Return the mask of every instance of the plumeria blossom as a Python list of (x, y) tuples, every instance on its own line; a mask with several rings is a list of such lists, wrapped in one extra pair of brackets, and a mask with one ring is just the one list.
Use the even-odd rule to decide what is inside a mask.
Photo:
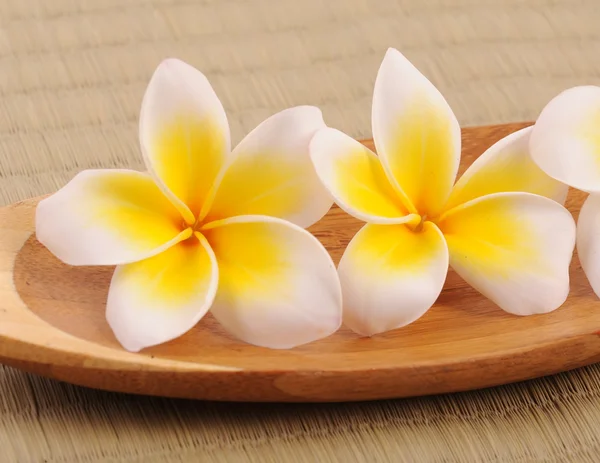
[(341, 289), (333, 261), (319, 241), (304, 229), (320, 219), (334, 203), (316, 175), (307, 150), (314, 132), (325, 126), (319, 109), (312, 107), (296, 107), (281, 112), (264, 121), (231, 152), (228, 121), (219, 100), (203, 73), (180, 61), (171, 58), (161, 63), (152, 77), (143, 100), (140, 118), (140, 141), (148, 173), (126, 170), (89, 170), (81, 172), (61, 190), (39, 203), (36, 216), (37, 239), (61, 260), (70, 265), (116, 265), (107, 300), (106, 317), (116, 337), (127, 350), (135, 351), (176, 338), (189, 330), (210, 310), (226, 330), (245, 342), (272, 348), (289, 348), (327, 336), (337, 330), (341, 322)]
[(542, 313), (554, 310), (564, 302), (569, 290), (569, 266), (574, 248), (575, 230), (573, 218), (561, 204), (566, 198), (566, 187), (543, 173), (532, 161), (528, 152), (529, 128), (513, 133), (490, 147), (454, 185), (460, 158), (461, 136), (459, 125), (452, 111), (439, 91), (397, 50), (389, 49), (376, 78), (372, 111), (373, 136), (379, 156), (341, 132), (331, 128), (319, 129), (310, 146), (311, 156), (319, 176), (342, 209), (367, 223), (350, 242), (339, 264), (344, 304), (344, 323), (359, 334), (371, 335), (406, 325), (418, 319), (434, 304), (442, 289), (450, 264), (463, 279), (507, 312), (519, 315)]
[(586, 200), (580, 212), (577, 225), (577, 251), (583, 269), (595, 293), (600, 297), (600, 86), (581, 86), (566, 90), (550, 101), (542, 111), (534, 126), (530, 141), (530, 150), (533, 159), (542, 170), (552, 177), (572, 187), (591, 193)]

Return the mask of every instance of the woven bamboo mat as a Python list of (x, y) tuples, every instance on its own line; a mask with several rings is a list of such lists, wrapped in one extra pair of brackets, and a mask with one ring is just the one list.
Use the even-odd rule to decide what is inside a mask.
[[(206, 72), (227, 109), (235, 142), (268, 115), (294, 104), (313, 104), (322, 107), (327, 123), (360, 138), (370, 136), (370, 103), (375, 74), (386, 47), (393, 46), (403, 51), (445, 94), (463, 125), (532, 120), (551, 97), (566, 87), (585, 83), (600, 84), (600, 2), (596, 0), (111, 0), (0, 0), (0, 205), (56, 190), (81, 169), (93, 167), (142, 167), (137, 138), (137, 119), (142, 93), (155, 66), (165, 57), (176, 55)], [(594, 367), (526, 383), (464, 394), (363, 404), (311, 405), (231, 405), (127, 396), (78, 388), (0, 367), (0, 462), (244, 462), (328, 462), (598, 461), (600, 409), (600, 367)]]

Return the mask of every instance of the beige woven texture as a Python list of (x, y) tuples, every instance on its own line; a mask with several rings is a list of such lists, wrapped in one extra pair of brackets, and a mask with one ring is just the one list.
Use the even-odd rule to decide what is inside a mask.
[[(235, 141), (267, 116), (292, 104), (320, 105), (328, 123), (357, 137), (370, 137), (370, 103), (375, 74), (387, 46), (401, 49), (445, 94), (463, 125), (532, 120), (551, 97), (571, 85), (600, 84), (600, 0), (299, 0), (0, 0), (0, 205), (56, 190), (81, 169), (96, 167), (142, 167), (137, 137), (137, 120), (142, 94), (153, 70), (164, 57), (177, 56), (206, 72), (227, 109)], [(79, 388), (0, 367), (0, 462), (119, 462), (328, 462), (598, 461), (600, 438), (600, 367), (594, 367), (531, 382), (465, 394), (361, 404), (313, 405), (233, 405), (128, 396)]]

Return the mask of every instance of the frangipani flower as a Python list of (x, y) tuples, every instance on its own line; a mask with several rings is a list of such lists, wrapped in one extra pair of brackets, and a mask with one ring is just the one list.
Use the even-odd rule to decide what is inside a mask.
[(580, 212), (577, 225), (577, 251), (583, 269), (595, 293), (600, 297), (600, 86), (581, 86), (566, 90), (550, 101), (542, 111), (534, 126), (530, 141), (530, 149), (532, 157), (539, 167), (552, 177), (572, 187), (591, 193), (586, 200)]
[(72, 265), (117, 265), (107, 298), (107, 320), (117, 338), (126, 349), (134, 351), (171, 340), (190, 330), (211, 308), (213, 315), (230, 332), (247, 343), (274, 348), (287, 348), (322, 338), (337, 330), (341, 322), (341, 290), (333, 261), (318, 240), (302, 228), (313, 224), (327, 212), (333, 201), (316, 176), (307, 147), (316, 130), (325, 126), (319, 109), (299, 106), (279, 113), (264, 121), (231, 152), (229, 128), (224, 109), (205, 76), (180, 60), (168, 59), (159, 65), (144, 96), (140, 119), (140, 141), (149, 174), (128, 170), (90, 170), (80, 173), (60, 191), (39, 203), (36, 219), (37, 239), (61, 260)]
[(520, 315), (548, 312), (561, 306), (570, 290), (568, 269), (574, 247), (575, 231), (573, 218), (561, 204), (566, 195), (566, 187), (545, 175), (530, 159), (527, 145), (531, 129), (525, 129), (510, 135), (489, 148), (453, 186), (460, 160), (461, 138), (459, 124), (443, 96), (411, 63), (396, 50), (389, 49), (377, 74), (372, 108), (373, 134), (379, 156), (339, 131), (329, 128), (319, 130), (310, 145), (311, 156), (318, 174), (340, 207), (353, 216), (367, 222), (349, 244), (338, 266), (344, 301), (344, 323), (359, 334), (372, 335), (409, 324), (425, 313), (440, 294), (450, 264), (463, 279), (506, 311)]

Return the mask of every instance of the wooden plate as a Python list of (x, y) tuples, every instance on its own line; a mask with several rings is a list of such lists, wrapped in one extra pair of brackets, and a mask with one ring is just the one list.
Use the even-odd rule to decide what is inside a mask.
[[(547, 375), (600, 361), (600, 307), (575, 257), (571, 270), (571, 294), (562, 308), (550, 314), (520, 318), (503, 312), (450, 272), (443, 292), (434, 307), (422, 318), (410, 326), (370, 338), (362, 338), (345, 329), (324, 340), (287, 351), (270, 350), (247, 345), (230, 338), (209, 315), (181, 339), (134, 354), (126, 352), (116, 342), (104, 318), (105, 304), (112, 267), (70, 267), (61, 263), (36, 241), (33, 231), (33, 216), (39, 197), (0, 209), (0, 361), (5, 364), (70, 383), (114, 391), (188, 398), (240, 401), (343, 401), (391, 398), (475, 389)], [(328, 248), (336, 262), (361, 223), (335, 208), (312, 230)], [(529, 124), (511, 124), (467, 129), (463, 130), (463, 159), (461, 171), (496, 140)], [(585, 194), (571, 191), (567, 205), (574, 214), (578, 213)]]

